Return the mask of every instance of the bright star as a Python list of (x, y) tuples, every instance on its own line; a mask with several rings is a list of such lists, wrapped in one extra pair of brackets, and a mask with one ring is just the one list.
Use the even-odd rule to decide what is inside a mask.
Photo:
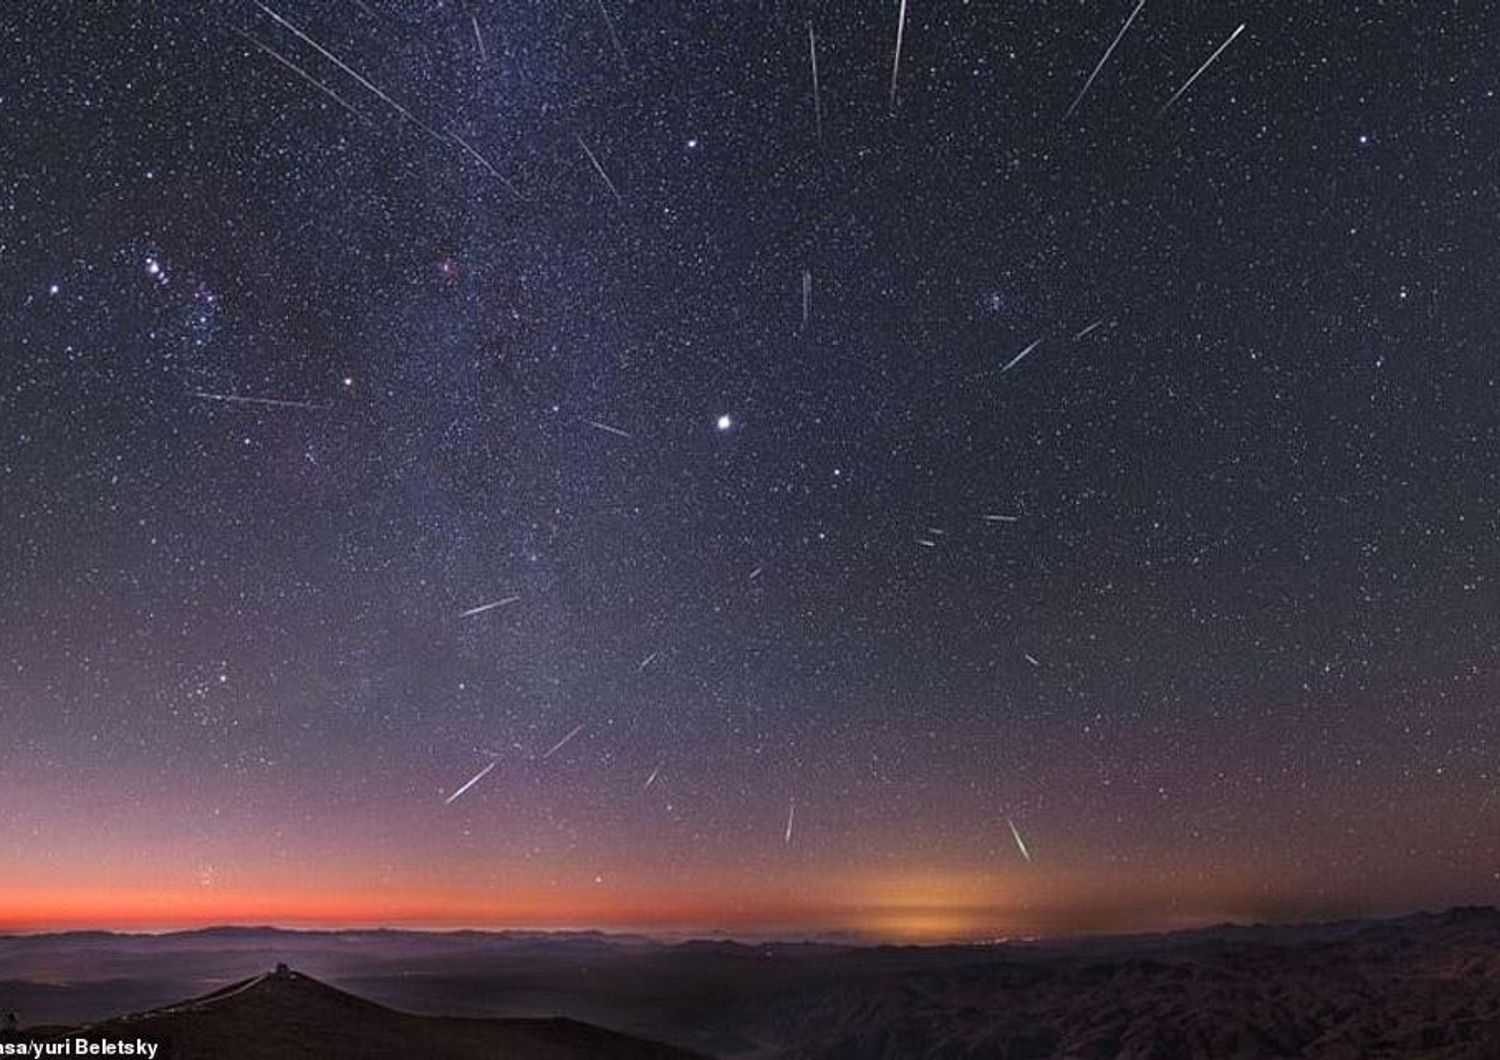
[(730, 415), (724, 414), (719, 416), (716, 422), (717, 428), (721, 431), (728, 431), (733, 425), (733, 421)]

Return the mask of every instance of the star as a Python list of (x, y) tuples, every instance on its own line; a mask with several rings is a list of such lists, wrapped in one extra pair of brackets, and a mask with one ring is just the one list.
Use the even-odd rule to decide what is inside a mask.
[[(1481, 606), (1500, 547), (1476, 520), (1500, 495), (1476, 413), (1495, 373), (1472, 339), (1491, 324), (1489, 244), (1455, 235), (1485, 223), (1490, 176), (1474, 125), (1499, 94), (1454, 63), (1379, 65), (1377, 37), (1444, 55), (1454, 23), (1351, 5), (1302, 27), (1294, 50), (1225, 40), (1239, 20), (1202, 11), (1154, 39), (1149, 5), (1050, 5), (1000, 33), (983, 19), (928, 23), (900, 2), (806, 10), (742, 4), (705, 23), (623, 0), (593, 0), (498, 23), (477, 3), (382, 42), (380, 11), (444, 5), (355, 3), (322, 20), (266, 0), (231, 20), (191, 10), (142, 21), (125, 5), (89, 5), (85, 21), (17, 15), (30, 68), (0, 102), (21, 120), (0, 188), (0, 255), (13, 274), (0, 381), (0, 537), (25, 568), (6, 582), (0, 674), (10, 743), (37, 771), (0, 770), (0, 836), (78, 844), (98, 830), (88, 806), (111, 798), (111, 842), (81, 858), (0, 874), (0, 931), (54, 917), (49, 885), (81, 898), (74, 924), (190, 891), (212, 855), (216, 889), (276, 886), (276, 860), (327, 857), (331, 868), (284, 915), (380, 918), (420, 893), (419, 925), (509, 918), (469, 889), (502, 865), (519, 895), (556, 883), (556, 908), (584, 928), (693, 893), (693, 922), (733, 930), (1076, 928), (1130, 890), (1129, 928), (1260, 909), (1234, 881), (1265, 876), (1268, 902), (1408, 908), (1470, 893), (1486, 858), (1500, 869), (1494, 720), (1482, 710), (1500, 615)], [(1044, 911), (1049, 858), (1026, 875), (1006, 815), (1083, 882)], [(1302, 815), (1277, 870), (1264, 873), (1259, 813)], [(202, 807), (228, 796), (217, 834), (162, 826), (158, 806)], [(248, 908), (233, 897), (168, 912), (183, 927)], [(228, 784), (269, 761), (288, 767), (275, 786)], [(903, 813), (865, 812), (886, 771)], [(166, 55), (183, 94), (141, 88)], [(852, 891), (868, 891), (926, 913), (888, 917)], [(441, 801), (492, 761), (493, 771), (444, 813)], [(66, 148), (102, 128), (106, 142), (76, 161)], [(1235, 36), (1276, 36), (1264, 12)], [(1211, 853), (1212, 879), (1176, 888)]]

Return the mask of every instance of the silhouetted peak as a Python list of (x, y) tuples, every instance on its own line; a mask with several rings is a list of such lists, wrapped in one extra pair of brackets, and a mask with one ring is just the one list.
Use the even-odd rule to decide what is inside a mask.
[(284, 963), (280, 963), (272, 970), (228, 985), (196, 998), (153, 1011), (144, 1015), (162, 1015), (212, 1011), (220, 1012), (274, 1010), (280, 1012), (293, 1011), (338, 1010), (344, 1012), (361, 1011), (367, 1014), (388, 1011), (385, 1007), (348, 993), (303, 973), (294, 970)]
[(389, 1008), (338, 989), (282, 963), (270, 970), (177, 1004), (74, 1029), (51, 1028), (51, 1037), (99, 1040), (131, 1036), (162, 1043), (173, 1060), (320, 1060), (332, 1056), (362, 1057), (366, 1060), (405, 1060), (413, 1056), (441, 1056), (456, 1060), (486, 1060), (498, 1056), (532, 1056), (571, 1060), (609, 1056), (623, 1060), (703, 1060), (699, 1054), (564, 1018), (517, 1019), (459, 1018), (420, 1015)]

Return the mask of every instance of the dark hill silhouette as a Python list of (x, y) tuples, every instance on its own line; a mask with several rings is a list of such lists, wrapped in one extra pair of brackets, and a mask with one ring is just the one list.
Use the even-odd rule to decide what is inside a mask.
[(345, 992), (283, 966), (188, 1001), (77, 1028), (31, 1028), (26, 1037), (102, 1040), (145, 1040), (162, 1044), (157, 1060), (327, 1060), (410, 1060), (414, 1057), (448, 1060), (506, 1057), (512, 1060), (580, 1060), (597, 1057), (624, 1060), (703, 1060), (702, 1054), (613, 1032), (567, 1018), (502, 1019), (426, 1016), (401, 1012)]

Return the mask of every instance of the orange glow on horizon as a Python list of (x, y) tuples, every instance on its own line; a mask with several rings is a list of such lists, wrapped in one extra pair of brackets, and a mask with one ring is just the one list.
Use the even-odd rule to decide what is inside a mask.
[(786, 901), (725, 901), (692, 896), (674, 896), (654, 900), (599, 894), (580, 889), (562, 893), (508, 890), (502, 895), (460, 894), (435, 890), (404, 890), (357, 898), (290, 892), (272, 893), (183, 888), (176, 890), (142, 890), (104, 895), (96, 891), (7, 892), (0, 896), (5, 911), (0, 916), (0, 932), (103, 929), (157, 931), (235, 924), (289, 927), (455, 929), (659, 930), (686, 929), (710, 931), (720, 927), (753, 930), (760, 926), (814, 928), (835, 918), (832, 910)]
[(1038, 878), (994, 873), (936, 870), (866, 876), (817, 887), (756, 891), (722, 886), (672, 892), (650, 889), (608, 889), (598, 885), (508, 887), (500, 891), (413, 886), (337, 891), (329, 888), (129, 887), (15, 888), (0, 892), (0, 932), (79, 930), (171, 931), (230, 924), (329, 929), (392, 928), (439, 930), (584, 930), (803, 935), (833, 932), (898, 943), (932, 943), (1178, 927), (1244, 917), (1258, 891), (1241, 878), (1202, 882), (1191, 904), (1178, 904), (1157, 881), (1091, 876), (1052, 878), (1044, 888)]

